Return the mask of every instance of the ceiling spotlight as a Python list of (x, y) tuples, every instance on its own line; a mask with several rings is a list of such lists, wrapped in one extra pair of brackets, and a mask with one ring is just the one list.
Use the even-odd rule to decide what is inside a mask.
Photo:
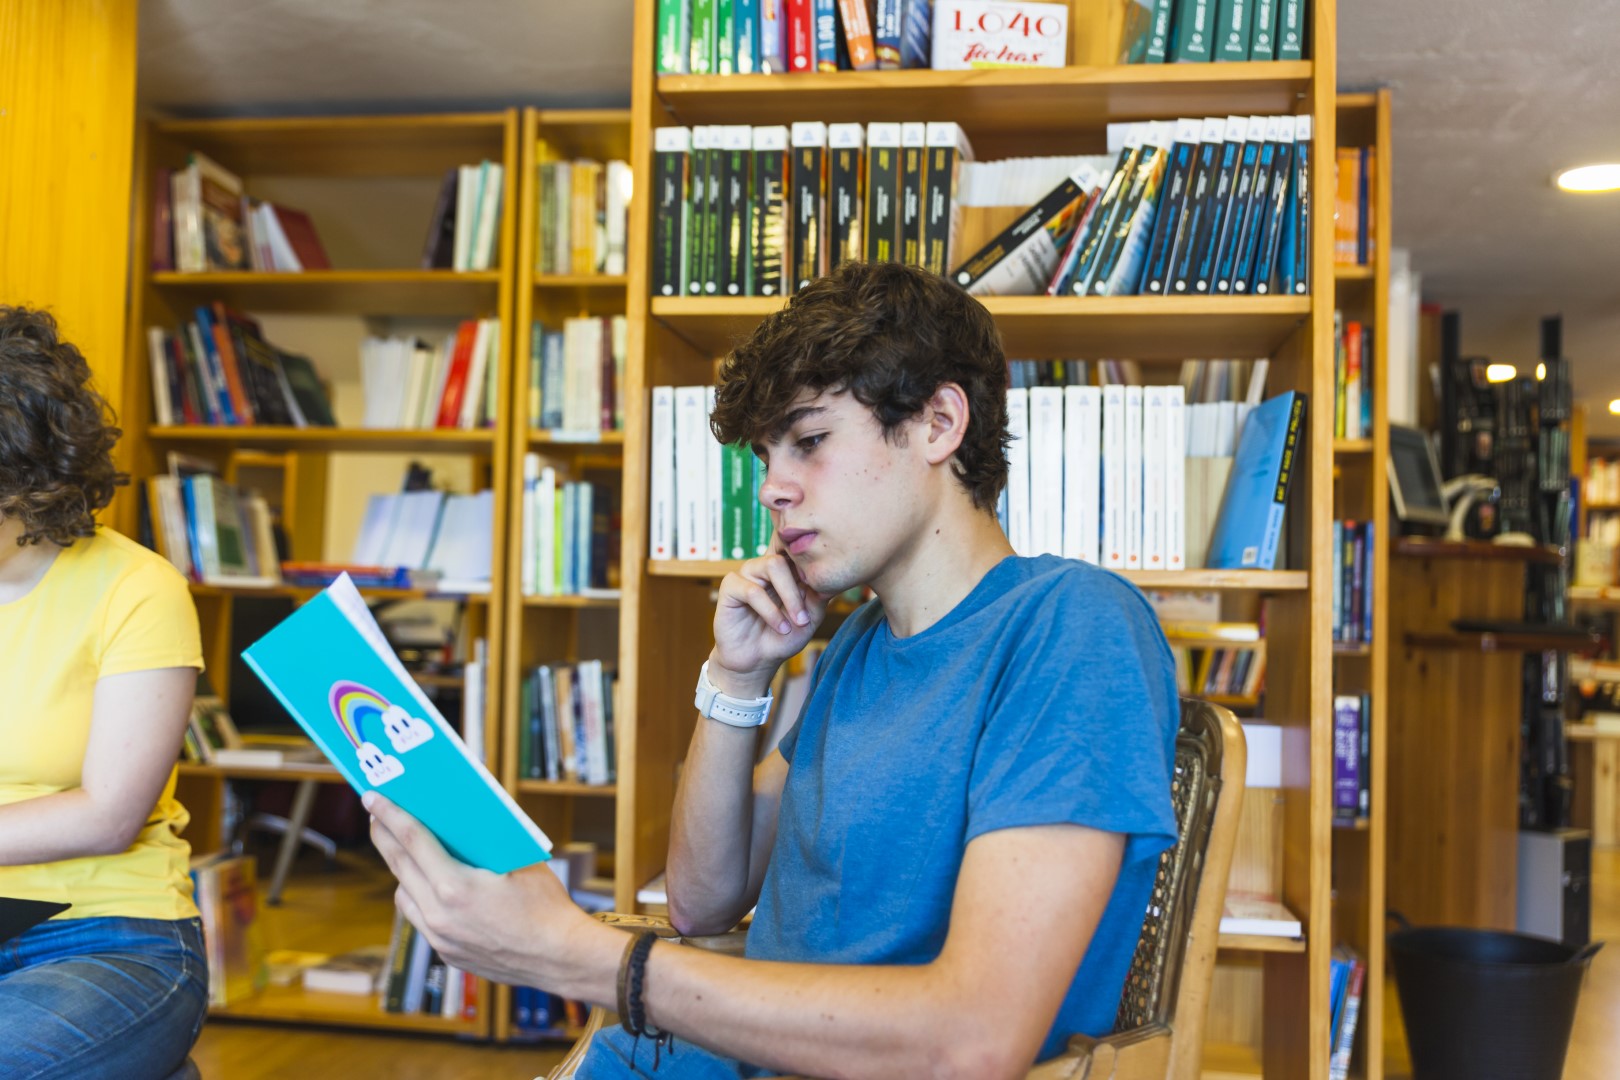
[(1517, 377), (1517, 368), (1511, 364), (1488, 364), (1486, 371), (1486, 379), (1492, 383), (1498, 383), (1510, 381)]
[(1620, 415), (1620, 399), (1616, 399), (1610, 401), (1608, 409), (1611, 414)]
[(1572, 192), (1605, 192), (1620, 189), (1620, 163), (1601, 163), (1565, 170), (1556, 176), (1555, 183), (1562, 190)]
[(1544, 381), (1546, 377), (1546, 367), (1545, 363), (1538, 363), (1536, 369), (1536, 377), (1537, 381)]

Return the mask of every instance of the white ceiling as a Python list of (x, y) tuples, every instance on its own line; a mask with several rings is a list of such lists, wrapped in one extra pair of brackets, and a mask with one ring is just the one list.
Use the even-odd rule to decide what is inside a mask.
[[(1620, 0), (1561, 0), (1555, 5), (1496, 0), (1340, 0), (1340, 88), (1391, 87), (1394, 93), (1395, 236), (1423, 275), (1425, 298), (1462, 312), (1464, 352), (1520, 363), (1535, 357), (1539, 316), (1563, 312), (1566, 354), (1574, 359), (1577, 395), (1590, 403), (1594, 431), (1620, 437), (1620, 417), (1608, 417), (1604, 405), (1620, 395), (1620, 195), (1574, 197), (1555, 192), (1548, 179), (1557, 168), (1620, 157)], [(564, 107), (624, 105), (629, 100), (631, 0), (301, 0), (142, 0), (139, 79), (142, 104), (188, 116), (467, 109), (523, 104)]]

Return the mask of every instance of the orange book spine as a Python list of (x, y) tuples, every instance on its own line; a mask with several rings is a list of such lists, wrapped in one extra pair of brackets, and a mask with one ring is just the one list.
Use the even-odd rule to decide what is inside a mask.
[(239, 423), (249, 425), (255, 423), (251, 402), (243, 384), (238, 357), (234, 348), (224, 303), (215, 302), (213, 306), (214, 317), (212, 328), (215, 346), (219, 354), (228, 392)]
[(450, 369), (447, 375), (435, 426), (441, 428), (452, 428), (459, 427), (462, 399), (465, 392), (471, 359), (471, 353), (477, 325), (476, 321), (469, 320), (461, 323), (458, 329)]
[(838, 7), (851, 65), (854, 70), (875, 70), (877, 66), (876, 54), (871, 24), (865, 0), (838, 0)]

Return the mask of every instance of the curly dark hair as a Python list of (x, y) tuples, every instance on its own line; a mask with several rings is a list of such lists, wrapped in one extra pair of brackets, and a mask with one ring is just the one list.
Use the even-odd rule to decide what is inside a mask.
[(19, 546), (48, 540), (64, 547), (95, 533), (94, 515), (110, 503), (116, 488), (130, 479), (115, 468), (110, 453), (121, 433), (105, 400), (90, 386), (91, 370), (77, 347), (59, 338), (55, 318), (43, 311), (0, 305), (0, 519), (18, 519), (24, 524)]
[(871, 410), (890, 438), (904, 422), (919, 415), (940, 385), (953, 381), (965, 391), (969, 409), (968, 426), (952, 467), (977, 509), (993, 512), (1008, 475), (1007, 363), (993, 318), (977, 300), (943, 277), (899, 263), (847, 263), (793, 295), (786, 307), (768, 317), (721, 362), (711, 428), (727, 445), (779, 438), (785, 431), (787, 414), (802, 392), (848, 392)]

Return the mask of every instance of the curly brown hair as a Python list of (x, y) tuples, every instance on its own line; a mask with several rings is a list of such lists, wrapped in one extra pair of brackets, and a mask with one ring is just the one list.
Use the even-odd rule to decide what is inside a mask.
[(961, 386), (968, 400), (969, 418), (964, 438), (953, 459), (953, 471), (978, 509), (993, 512), (1008, 476), (1007, 363), (991, 314), (975, 299), (943, 277), (899, 263), (847, 263), (794, 294), (785, 308), (767, 317), (721, 364), (711, 427), (723, 444), (747, 444), (781, 437), (790, 408), (803, 392), (848, 392), (870, 409), (891, 439), (902, 423), (919, 415), (940, 386), (951, 381)]
[(55, 318), (43, 311), (0, 305), (0, 519), (18, 519), (24, 524), (19, 546), (48, 540), (64, 547), (95, 533), (94, 515), (110, 503), (116, 488), (130, 479), (115, 468), (110, 453), (121, 433), (105, 400), (90, 386), (91, 370), (77, 347), (59, 338)]

